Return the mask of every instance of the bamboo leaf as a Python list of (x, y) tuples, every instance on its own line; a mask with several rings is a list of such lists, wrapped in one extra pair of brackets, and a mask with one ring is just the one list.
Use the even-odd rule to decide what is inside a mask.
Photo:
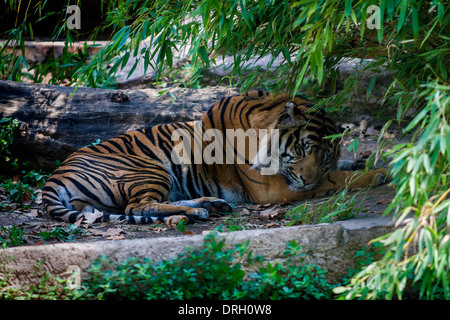
[(108, 73), (110, 77), (111, 76), (114, 75), (119, 66), (121, 62), (120, 58), (119, 60), (118, 58), (114, 64), (113, 64)]
[(413, 176), (409, 178), (409, 183), (410, 195), (413, 196), (415, 195), (415, 192), (417, 188), (416, 187), (416, 181), (415, 176), (414, 178)]
[(199, 52), (202, 59), (207, 66), (208, 67), (210, 67), (210, 63), (209, 59), (205, 46), (201, 46), (200, 48), (199, 46)]
[(447, 212), (447, 222), (446, 220), (447, 224), (447, 228), (450, 228), (450, 207), (449, 205)]
[(117, 50), (120, 51), (128, 39), (128, 37), (130, 33), (130, 26), (124, 26), (126, 27), (122, 28), (122, 31), (119, 31), (120, 37), (120, 39), (117, 46)]
[(445, 9), (443, 4), (440, 2), (438, 3), (437, 4), (437, 10), (439, 22), (441, 25), (444, 21), (445, 13)]
[(22, 62), (24, 67), (27, 69), (29, 69), (29, 66), (27, 61), (24, 55), (21, 55), (19, 56)]
[(349, 17), (351, 10), (352, 12), (352, 0), (345, 0), (345, 15), (348, 20), (348, 16)]
[(416, 127), (420, 121), (422, 121), (428, 113), (429, 111), (428, 109), (424, 108), (418, 115), (414, 117), (414, 118), (410, 123), (405, 129), (404, 128), (405, 132), (407, 132)]
[(412, 26), (413, 34), (415, 39), (417, 39), (419, 36), (419, 25), (417, 9), (413, 6), (411, 8)]
[(31, 23), (28, 23), (28, 30), (30, 34), (31, 39), (35, 38), (34, 37), (33, 30)]
[(127, 76), (127, 79), (132, 75), (136, 68), (140, 60), (138, 59), (136, 59), (135, 62), (129, 72)]
[(369, 83), (366, 96), (366, 100), (368, 101), (370, 97), (376, 80), (377, 76), (375, 74), (371, 79)]
[(433, 32), (434, 28), (437, 26), (438, 22), (439, 21), (435, 21), (433, 25), (428, 31), (421, 44), (420, 47), (422, 47), (429, 37)]
[(408, 3), (408, 0), (402, 0), (400, 10), (399, 19), (398, 17), (397, 32), (398, 32), (402, 29), (406, 18), (406, 11)]
[(393, 19), (394, 15), (395, 5), (395, 1), (387, 1), (386, 11), (388, 15), (389, 18), (392, 19)]
[(130, 55), (130, 52), (127, 51), (121, 59), (122, 60), (121, 69), (123, 69), (127, 63), (129, 59)]
[(298, 92), (298, 89), (302, 83), (308, 66), (309, 66), (309, 64), (311, 56), (308, 56), (304, 64), (298, 77), (297, 78), (295, 87), (294, 92)]
[(377, 38), (379, 43), (381, 44), (383, 39), (384, 33), (384, 13), (386, 6), (386, 1), (388, 0), (381, 0), (379, 8), (380, 15), (379, 18), (380, 23), (380, 27), (381, 28), (377, 29)]
[(432, 170), (430, 162), (430, 158), (429, 158), (428, 154), (424, 153), (420, 156), (423, 158), (423, 162), (424, 166), (425, 169), (428, 174), (432, 174)]
[(357, 139), (356, 139), (347, 147), (348, 151), (355, 153), (357, 152), (359, 144), (359, 140)]
[(172, 67), (173, 63), (173, 55), (172, 50), (170, 46), (171, 45), (167, 45), (166, 47), (165, 45), (165, 55), (168, 67)]

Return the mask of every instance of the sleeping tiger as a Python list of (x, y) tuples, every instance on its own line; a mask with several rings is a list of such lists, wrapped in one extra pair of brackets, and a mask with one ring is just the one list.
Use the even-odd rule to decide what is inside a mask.
[[(367, 172), (337, 171), (340, 152), (338, 141), (324, 137), (337, 133), (336, 126), (323, 110), (314, 109), (312, 103), (300, 96), (293, 97), (286, 94), (276, 95), (259, 91), (253, 91), (243, 95), (223, 98), (212, 106), (202, 117), (200, 122), (182, 122), (158, 125), (124, 134), (95, 145), (84, 147), (69, 156), (47, 181), (43, 191), (43, 202), (46, 212), (55, 219), (73, 223), (84, 217), (84, 212), (92, 212), (94, 208), (103, 212), (102, 220), (125, 220), (131, 223), (146, 223), (163, 222), (171, 216), (180, 215), (187, 217), (191, 221), (208, 219), (211, 212), (232, 212), (234, 203), (244, 202), (255, 203), (276, 203), (306, 199), (333, 193), (343, 187), (361, 188), (370, 184), (382, 184), (387, 176), (385, 168)], [(193, 159), (195, 147), (205, 152), (208, 142), (196, 140), (196, 126), (200, 123), (200, 133), (206, 133), (211, 128), (224, 135), (222, 141), (227, 139), (225, 134), (229, 129), (246, 131), (254, 128), (256, 142), (259, 143), (258, 155), (270, 156), (271, 149), (267, 148), (269, 135), (260, 135), (261, 129), (278, 130), (277, 171), (272, 174), (261, 174), (266, 164), (253, 159), (248, 146), (244, 150), (232, 149), (231, 161), (219, 164), (202, 161), (182, 162), (174, 160), (174, 150), (180, 141), (172, 139), (175, 131), (184, 130), (190, 137), (191, 154), (183, 154), (182, 150), (178, 156)]]

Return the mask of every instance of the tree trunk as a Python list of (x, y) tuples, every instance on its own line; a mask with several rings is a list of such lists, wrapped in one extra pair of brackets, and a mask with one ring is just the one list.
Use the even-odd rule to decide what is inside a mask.
[(75, 150), (100, 140), (108, 139), (123, 133), (156, 124), (199, 119), (204, 112), (216, 101), (220, 98), (237, 92), (230, 92), (226, 87), (210, 87), (199, 89), (171, 88), (160, 94), (161, 89), (125, 90), (117, 90), (97, 89), (81, 87), (72, 95), (74, 88), (40, 84), (25, 84), (8, 81), (0, 81), (0, 117), (18, 119), (21, 123), (20, 129), (15, 138), (11, 151), (22, 160), (29, 160), (32, 168), (41, 168), (45, 170), (54, 170), (56, 160), (62, 161)]

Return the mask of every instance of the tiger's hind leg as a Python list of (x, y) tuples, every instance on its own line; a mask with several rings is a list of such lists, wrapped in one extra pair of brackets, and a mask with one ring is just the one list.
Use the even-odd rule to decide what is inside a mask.
[(163, 222), (172, 216), (186, 216), (191, 224), (197, 220), (207, 220), (209, 217), (209, 213), (219, 212), (224, 213), (230, 212), (233, 210), (232, 206), (222, 199), (210, 197), (206, 197), (190, 200), (183, 200), (175, 202), (163, 203), (156, 202), (150, 193), (149, 195), (139, 200), (131, 201), (126, 208), (125, 211), (126, 216), (123, 216), (122, 219), (126, 219), (131, 222), (140, 223), (150, 223), (158, 221)]
[(207, 220), (209, 217), (209, 213), (207, 209), (200, 207), (196, 208), (180, 205), (174, 205), (170, 203), (160, 203), (150, 198), (145, 198), (135, 202), (131, 201), (125, 209), (125, 216), (128, 221), (138, 223), (153, 223), (157, 221), (163, 222), (172, 216), (186, 216), (191, 224), (197, 220)]

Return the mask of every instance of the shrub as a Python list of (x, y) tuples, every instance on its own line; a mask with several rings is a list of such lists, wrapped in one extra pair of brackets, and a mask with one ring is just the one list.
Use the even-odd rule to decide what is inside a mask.
[(76, 292), (75, 297), (83, 299), (232, 299), (317, 299), (329, 298), (331, 294), (331, 287), (324, 278), (325, 272), (318, 267), (305, 264), (301, 254), (299, 254), (300, 247), (293, 241), (287, 244), (285, 254), (288, 258), (285, 264), (268, 262), (255, 273), (247, 274), (238, 261), (245, 259), (249, 264), (263, 263), (264, 257), (252, 257), (247, 245), (238, 245), (228, 248), (223, 240), (217, 240), (214, 235), (209, 235), (201, 247), (187, 250), (174, 259), (155, 262), (148, 259), (140, 259), (132, 257), (121, 263), (112, 264), (105, 256), (93, 263), (83, 284), (83, 288)]
[(19, 122), (17, 119), (7, 118), (2, 118), (0, 121), (0, 160), (2, 164), (2, 171), (13, 170), (17, 169), (18, 165), (18, 158), (11, 158), (11, 145), (13, 144), (14, 138), (16, 131), (19, 127)]

